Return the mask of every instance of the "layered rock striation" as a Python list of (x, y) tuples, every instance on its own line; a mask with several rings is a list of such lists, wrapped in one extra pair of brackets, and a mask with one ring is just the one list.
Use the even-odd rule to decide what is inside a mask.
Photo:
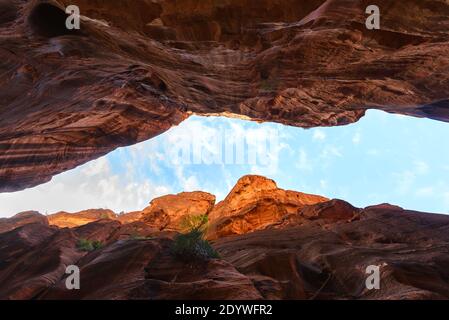
[[(178, 194), (154, 199), (148, 208), (131, 214), (137, 220), (119, 219), (114, 215), (78, 226), (67, 227), (48, 224), (52, 218), (33, 212), (22, 213), (12, 218), (0, 220), (0, 299), (271, 299), (449, 299), (449, 216), (411, 211), (385, 204), (359, 209), (344, 201), (279, 189), (274, 181), (258, 176), (246, 176), (239, 180), (226, 199), (214, 206), (215, 198), (210, 194), (199, 192)], [(186, 215), (199, 213), (209, 215), (211, 227), (208, 234), (221, 258), (201, 261), (179, 259), (172, 251), (174, 238), (178, 233), (174, 223)], [(81, 290), (67, 290), (65, 283), (67, 276), (65, 272), (68, 265), (78, 265), (81, 273)], [(378, 266), (380, 273), (380, 290), (369, 290), (365, 284), (368, 266)], [(93, 250), (84, 250), (80, 245), (80, 239), (102, 244)], [(80, 221), (86, 218), (87, 213), (82, 211)]]
[(291, 215), (295, 215), (306, 206), (328, 201), (328, 199), (320, 196), (313, 195), (292, 191), (280, 189), (273, 180), (259, 176), (249, 175), (240, 179), (226, 198), (215, 206), (209, 215), (210, 224), (207, 236), (210, 240), (234, 234), (242, 234), (257, 230), (264, 229)]
[[(270, 121), (301, 127), (344, 125), (358, 120), (369, 108), (448, 121), (449, 4), (443, 0), (380, 1), (381, 30), (367, 30), (365, 26), (367, 1), (327, 0), (243, 0), (207, 1), (183, 0), (88, 1), (84, 0), (1, 0), (0, 6), (0, 191), (16, 191), (49, 181), (53, 175), (68, 170), (120, 147), (149, 139), (178, 124), (192, 114), (236, 116), (257, 121)], [(82, 17), (80, 30), (68, 30), (65, 26), (65, 5), (78, 4)]]

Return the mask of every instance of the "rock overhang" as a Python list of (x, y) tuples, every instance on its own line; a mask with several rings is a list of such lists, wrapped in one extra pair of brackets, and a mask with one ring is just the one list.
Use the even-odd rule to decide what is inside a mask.
[[(407, 5), (390, 0), (379, 3), (382, 15), (381, 30), (367, 30), (364, 25), (366, 1), (357, 2), (337, 0), (303, 2), (295, 0), (227, 1), (144, 1), (38, 1), (25, 2), (7, 1), (8, 14), (1, 17), (1, 79), (0, 100), (2, 104), (0, 126), (0, 191), (16, 191), (48, 181), (54, 175), (101, 156), (116, 148), (152, 138), (184, 120), (190, 115), (233, 114), (257, 121), (270, 121), (300, 127), (344, 125), (359, 120), (369, 107), (390, 112), (447, 121), (449, 46), (448, 22), (442, 18), (449, 12), (449, 5), (443, 1), (409, 1)], [(64, 7), (69, 4), (78, 5), (83, 16), (80, 33), (71, 33), (53, 27), (60, 23)]]

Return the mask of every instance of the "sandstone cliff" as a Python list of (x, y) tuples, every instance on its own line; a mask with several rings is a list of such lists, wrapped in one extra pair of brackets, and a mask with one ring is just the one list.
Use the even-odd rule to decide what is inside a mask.
[(56, 213), (52, 214), (47, 217), (50, 225), (54, 225), (60, 227), (75, 227), (87, 224), (98, 220), (105, 219), (115, 219), (116, 215), (113, 211), (105, 209), (91, 209), (75, 213), (61, 212)]
[[(79, 226), (68, 228), (48, 224), (47, 218), (36, 213), (23, 213), (9, 219), (0, 219), (0, 299), (449, 299), (449, 216), (409, 211), (396, 206), (385, 204), (358, 209), (343, 201), (278, 189), (274, 181), (258, 176), (246, 176), (239, 180), (226, 199), (213, 207), (215, 199), (211, 194), (197, 192), (166, 196), (153, 200), (150, 206), (139, 214), (133, 213), (134, 220), (102, 219)], [(212, 228), (209, 233), (213, 246), (222, 258), (199, 262), (179, 260), (172, 252), (173, 237), (177, 234), (174, 222), (189, 213), (198, 214), (200, 207), (209, 216)], [(72, 264), (79, 266), (81, 274), (81, 290), (67, 290), (65, 286), (65, 267)], [(368, 290), (365, 285), (366, 269), (370, 265), (379, 266), (381, 275), (381, 290)], [(101, 245), (95, 250), (80, 250), (79, 240), (98, 241)], [(164, 212), (156, 215), (164, 219), (154, 219), (154, 212)]]
[[(84, 0), (2, 0), (0, 7), (0, 192), (19, 190), (46, 182), (55, 174), (68, 170), (117, 148), (151, 138), (178, 124), (192, 114), (207, 115), (237, 115), (246, 119), (277, 122), (301, 127), (342, 125), (357, 121), (369, 108), (448, 121), (449, 3), (444, 0), (380, 0), (381, 30), (365, 29), (365, 9), (372, 2), (339, 0), (226, 0), (222, 1), (170, 0), (147, 1), (143, 0), (92, 1)], [(83, 16), (79, 32), (66, 29), (64, 7), (69, 4), (77, 4)]]
[(157, 198), (152, 201), (149, 207), (143, 210), (141, 220), (147, 224), (161, 230), (169, 230), (180, 231), (180, 225), (183, 218), (193, 215), (209, 215), (209, 212), (213, 209), (215, 202), (215, 196), (211, 194), (203, 192), (184, 192), (177, 195), (169, 195)]
[(209, 215), (210, 226), (207, 237), (211, 240), (225, 236), (235, 234), (242, 234), (265, 228), (270, 225), (275, 223), (291, 214), (295, 214), (307, 205), (310, 205), (329, 200), (324, 197), (279, 189), (274, 181), (263, 177), (250, 175), (240, 179), (225, 199), (216, 205)]

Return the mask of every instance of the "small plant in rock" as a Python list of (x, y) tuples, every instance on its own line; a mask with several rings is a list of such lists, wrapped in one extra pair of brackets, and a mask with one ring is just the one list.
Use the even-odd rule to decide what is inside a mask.
[(175, 237), (172, 249), (173, 254), (183, 260), (190, 260), (188, 261), (197, 260), (206, 261), (210, 259), (219, 258), (219, 254), (213, 248), (208, 241), (204, 239), (205, 233), (207, 229), (208, 219), (207, 215), (194, 215), (192, 216), (186, 216), (181, 222), (180, 226), (183, 232)]
[(206, 215), (188, 215), (183, 218), (180, 223), (180, 227), (182, 231), (182, 232), (187, 233), (192, 231), (197, 230), (203, 233), (203, 234), (206, 232), (208, 223), (208, 216)]
[(77, 248), (82, 251), (86, 251), (89, 252), (94, 251), (103, 247), (103, 243), (101, 241), (95, 240), (94, 241), (82, 238), (83, 239), (79, 239), (77, 244)]

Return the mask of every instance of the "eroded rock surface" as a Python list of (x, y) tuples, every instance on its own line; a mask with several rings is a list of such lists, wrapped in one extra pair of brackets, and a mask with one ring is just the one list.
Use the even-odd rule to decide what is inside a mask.
[[(256, 285), (266, 298), (277, 299), (449, 299), (449, 254), (449, 216), (414, 212), (391, 206), (373, 206), (360, 211), (360, 219), (323, 224), (320, 218), (299, 226), (265, 230), (243, 235), (227, 237), (215, 241), (214, 245), (224, 259), (232, 263), (240, 272), (252, 276)], [(368, 290), (365, 285), (366, 269), (370, 265), (379, 266), (381, 275), (380, 290)]]
[(172, 240), (160, 238), (153, 240), (124, 240), (116, 242), (108, 247), (83, 258), (79, 263), (86, 285), (74, 293), (66, 290), (64, 279), (41, 295), (39, 299), (131, 299), (150, 300), (159, 299), (163, 300), (172, 299), (221, 299), (263, 299), (248, 277), (240, 273), (228, 262), (220, 260), (214, 260), (204, 263), (190, 265), (176, 259), (170, 252), (170, 247)]
[(180, 231), (182, 219), (187, 216), (194, 215), (208, 215), (213, 208), (215, 203), (215, 196), (205, 192), (183, 192), (176, 195), (167, 195), (153, 199), (148, 207), (140, 211), (136, 211), (127, 213), (117, 214), (110, 210), (106, 209), (90, 209), (74, 213), (60, 212), (52, 214), (47, 217), (50, 224), (63, 228), (64, 227), (72, 228), (85, 225), (92, 222), (100, 220), (113, 220), (129, 226), (134, 225), (137, 229), (139, 224), (144, 224), (146, 230), (163, 231)]
[[(216, 205), (209, 214), (213, 228), (208, 232), (213, 246), (222, 258), (202, 261), (180, 259), (173, 254), (172, 247), (177, 231), (167, 227), (165, 219), (152, 219), (147, 223), (145, 214), (140, 214), (141, 220), (128, 222), (111, 219), (101, 219), (81, 226), (68, 228), (48, 224), (45, 217), (32, 212), (1, 220), (0, 225), (15, 227), (0, 230), (0, 299), (449, 299), (449, 216), (409, 211), (393, 205), (383, 204), (360, 209), (343, 201), (278, 189), (274, 181), (258, 176), (245, 176), (239, 181), (225, 200)], [(208, 193), (195, 192), (157, 198), (149, 208), (158, 208), (168, 212), (171, 223), (188, 213), (197, 214), (200, 207), (207, 213), (213, 205), (214, 197)], [(79, 266), (81, 271), (81, 290), (67, 290), (65, 268), (72, 264)], [(380, 290), (368, 290), (365, 285), (367, 266), (380, 267)], [(239, 229), (217, 228), (220, 215), (235, 222)], [(79, 246), (80, 239), (99, 242), (101, 246), (87, 251)], [(246, 206), (259, 209), (245, 210)]]
[(105, 219), (116, 219), (117, 215), (113, 211), (106, 209), (90, 209), (75, 213), (61, 212), (56, 213), (48, 216), (48, 220), (51, 225), (55, 225), (62, 228), (65, 227), (71, 228), (81, 226), (98, 220)]
[[(117, 148), (154, 137), (187, 118), (190, 114), (211, 115), (237, 115), (246, 119), (277, 122), (301, 127), (341, 125), (357, 121), (367, 108), (448, 121), (449, 3), (444, 0), (377, 1), (381, 11), (381, 30), (367, 30), (365, 26), (367, 1), (329, 0), (227, 0), (223, 1), (169, 0), (145, 1), (32, 0), (28, 1), (2, 0), (0, 7), (0, 191), (14, 191), (46, 182), (55, 174), (68, 170)], [(64, 5), (78, 4), (83, 16), (79, 32), (65, 29)]]
[(2, 261), (0, 268), (0, 299), (33, 299), (41, 292), (55, 283), (65, 274), (65, 269), (67, 265), (74, 264), (84, 253), (76, 249), (77, 238), (72, 230), (68, 229), (59, 230), (55, 227), (45, 226), (41, 224), (29, 224), (6, 233), (0, 234), (0, 261)]
[(182, 227), (181, 225), (182, 219), (187, 216), (204, 215), (208, 215), (214, 207), (216, 198), (214, 195), (204, 192), (184, 192), (176, 195), (169, 195), (157, 198), (151, 201), (151, 205), (143, 210), (141, 220), (147, 224), (162, 231), (163, 230), (180, 231)]
[(27, 224), (35, 224), (33, 223), (47, 225), (50, 223), (46, 217), (35, 211), (28, 211), (26, 212), (19, 213), (14, 216), (10, 218), (0, 218), (0, 233), (6, 232), (17, 228)]
[(249, 175), (241, 178), (234, 187), (226, 198), (215, 206), (209, 216), (210, 226), (207, 235), (208, 239), (214, 239), (234, 234), (242, 234), (265, 228), (273, 224), (277, 223), (284, 218), (292, 214), (296, 214), (307, 205), (315, 204), (329, 200), (321, 196), (312, 195), (294, 191), (280, 189), (273, 180), (261, 176)]

